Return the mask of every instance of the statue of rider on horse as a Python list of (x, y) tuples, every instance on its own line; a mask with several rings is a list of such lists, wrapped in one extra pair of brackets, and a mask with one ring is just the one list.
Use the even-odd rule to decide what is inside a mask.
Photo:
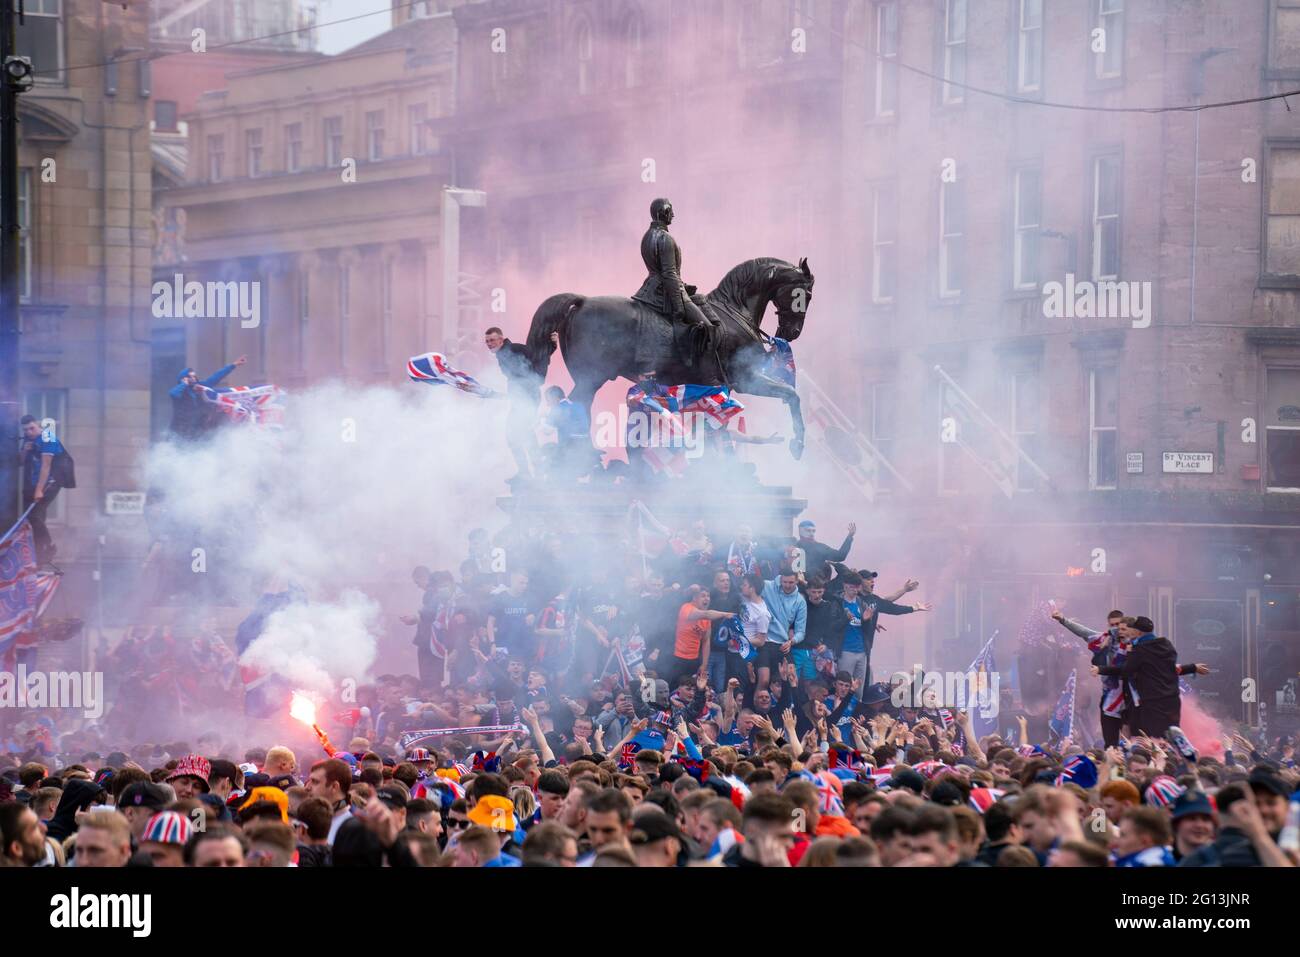
[(674, 321), (683, 321), (697, 330), (696, 350), (702, 352), (713, 344), (721, 324), (704, 296), (696, 295), (696, 287), (684, 284), (681, 275), (681, 250), (668, 229), (674, 218), (673, 206), (667, 198), (656, 198), (650, 205), (651, 222), (641, 241), (640, 252), (648, 272), (647, 277), (632, 299), (643, 303)]

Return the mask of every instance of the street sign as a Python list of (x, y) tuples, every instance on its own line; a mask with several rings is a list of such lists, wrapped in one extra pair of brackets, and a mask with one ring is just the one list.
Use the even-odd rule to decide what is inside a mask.
[(1214, 454), (1209, 452), (1171, 452), (1165, 451), (1163, 455), (1163, 472), (1167, 473), (1190, 474), (1209, 474), (1214, 472)]
[(143, 515), (146, 496), (145, 492), (109, 491), (106, 495), (106, 514), (113, 515)]

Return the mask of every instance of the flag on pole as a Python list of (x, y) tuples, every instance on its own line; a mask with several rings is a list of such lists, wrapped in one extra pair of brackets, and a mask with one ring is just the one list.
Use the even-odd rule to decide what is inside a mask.
[(266, 671), (243, 660), (246, 652), (262, 635), (270, 616), (291, 604), (305, 600), (303, 592), (294, 585), (278, 593), (264, 593), (258, 600), (252, 612), (236, 627), (236, 650), (244, 692), (244, 709), (247, 716), (267, 718), (277, 715), (287, 708), (292, 697), (293, 689), (286, 679), (275, 673)]
[(1049, 723), (1050, 729), (1057, 742), (1067, 737), (1072, 737), (1075, 707), (1076, 671), (1072, 670), (1055, 708), (1053, 716)]
[(994, 655), (994, 642), (998, 634), (996, 630), (985, 643), (969, 667), (968, 674), (974, 675), (973, 689), (976, 700), (967, 704), (976, 736), (980, 737), (997, 731), (997, 716), (999, 708), (998, 691), (991, 683), (991, 676), (997, 673)]
[(485, 398), (495, 395), (495, 391), (483, 385), (467, 373), (454, 368), (448, 363), (446, 357), (439, 353), (431, 352), (409, 358), (407, 365), (408, 379), (425, 382), (431, 385), (449, 385), (460, 391)]

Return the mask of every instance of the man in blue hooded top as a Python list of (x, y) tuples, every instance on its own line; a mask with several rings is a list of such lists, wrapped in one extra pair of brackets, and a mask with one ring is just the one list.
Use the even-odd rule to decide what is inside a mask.
[(233, 363), (225, 366), (201, 381), (193, 368), (185, 368), (178, 376), (178, 384), (168, 391), (173, 410), (170, 429), (173, 434), (182, 439), (196, 439), (211, 430), (212, 408), (203, 398), (201, 387), (214, 388), (238, 367), (246, 363), (247, 357), (241, 356)]

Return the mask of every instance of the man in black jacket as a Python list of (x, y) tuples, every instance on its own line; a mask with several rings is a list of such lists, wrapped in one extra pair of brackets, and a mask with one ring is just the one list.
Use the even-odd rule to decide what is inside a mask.
[(845, 561), (851, 549), (857, 526), (851, 522), (848, 527), (848, 533), (838, 550), (816, 540), (816, 525), (810, 519), (799, 522), (797, 547), (803, 551), (805, 559), (805, 577), (810, 578), (817, 575), (830, 574), (823, 568), (827, 562), (836, 563)]
[(1154, 624), (1145, 616), (1125, 617), (1120, 624), (1120, 636), (1132, 645), (1122, 666), (1092, 666), (1092, 673), (1100, 675), (1116, 675), (1123, 678), (1127, 703), (1125, 718), (1131, 733), (1165, 738), (1168, 727), (1181, 723), (1181, 704), (1178, 677), (1183, 674), (1207, 674), (1209, 670), (1205, 664), (1177, 665), (1175, 648), (1167, 638), (1154, 636)]
[(535, 427), (543, 377), (538, 374), (533, 358), (526, 345), (511, 342), (497, 326), (486, 330), (484, 340), (487, 349), (496, 356), (500, 368), (507, 380), (507, 394), (510, 404), (507, 422), (507, 443), (519, 469), (515, 478), (527, 479), (532, 477), (532, 459), (537, 455)]

